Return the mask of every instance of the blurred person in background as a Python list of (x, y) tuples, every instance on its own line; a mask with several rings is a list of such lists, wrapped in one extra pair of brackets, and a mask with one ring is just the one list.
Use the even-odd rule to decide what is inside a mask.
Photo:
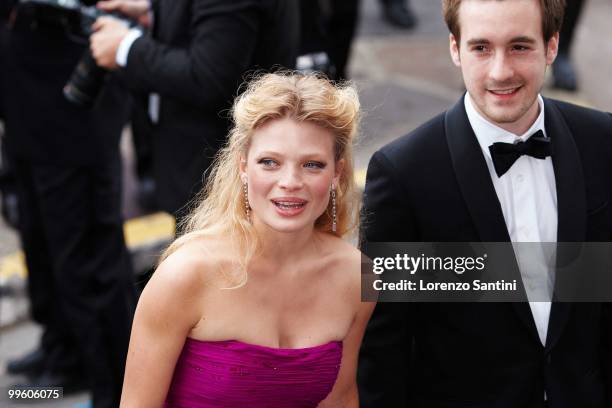
[(266, 74), (252, 81), (232, 108), (234, 123), (227, 146), (221, 151), (196, 207), (186, 219), (182, 234), (167, 250), (139, 302), (133, 328), (121, 406), (166, 407), (250, 407), (255, 408), (316, 407), (357, 407), (356, 366), (361, 337), (374, 303), (361, 303), (361, 252), (341, 239), (358, 224), (358, 201), (353, 182), (352, 142), (357, 132), (360, 109), (356, 89), (345, 85), (336, 86), (319, 76), (290, 74)]
[(359, 16), (359, 0), (315, 0), (300, 2), (301, 30), (300, 55), (297, 68), (302, 71), (307, 72), (319, 71), (325, 73), (331, 80), (344, 80), (348, 78), (347, 68), (352, 44), (355, 34)]
[(153, 158), (151, 132), (153, 124), (147, 110), (148, 106), (148, 94), (142, 93), (132, 93), (133, 105), (130, 117), (130, 122), (134, 154), (135, 166), (137, 181), (137, 198), (140, 209), (146, 213), (153, 212), (158, 210), (156, 202), (155, 191), (155, 182), (153, 176)]
[[(298, 60), (297, 68), (304, 72), (320, 71), (326, 73), (332, 80), (344, 80), (349, 77), (347, 71), (353, 40), (355, 36), (359, 18), (359, 9), (362, 3), (358, 0), (313, 0), (300, 2), (301, 27), (300, 56)], [(413, 28), (417, 21), (412, 11), (408, 0), (379, 0), (383, 18), (393, 25), (404, 28)]]
[(559, 50), (558, 55), (552, 67), (553, 79), (553, 86), (556, 88), (575, 92), (578, 88), (578, 80), (576, 71), (571, 59), (571, 48), (574, 41), (574, 36), (578, 22), (586, 1), (584, 0), (566, 0), (566, 9), (563, 22), (560, 33), (559, 44)]
[(299, 54), (297, 60), (296, 69), (303, 73), (321, 72), (333, 79), (335, 76), (335, 64), (330, 60), (329, 51), (327, 17), (324, 11), (323, 3), (327, 4), (327, 0), (316, 0), (312, 1), (300, 1), (300, 31)]
[(136, 29), (131, 30), (113, 18), (100, 18), (95, 25), (96, 32), (91, 38), (91, 49), (99, 65), (111, 70), (119, 70), (127, 85), (134, 92), (149, 94), (148, 111), (152, 122), (151, 137), (152, 170), (156, 192), (156, 204), (160, 209), (179, 217), (181, 210), (201, 188), (205, 173), (218, 149), (225, 143), (229, 123), (225, 113), (230, 107), (246, 72), (254, 70), (269, 69), (274, 66), (295, 67), (299, 37), (299, 9), (297, 0), (191, 0), (185, 1), (161, 0), (150, 3), (145, 0), (111, 0), (97, 4), (102, 10), (118, 12), (149, 26), (148, 34)]
[(94, 407), (116, 407), (119, 403), (124, 365), (135, 303), (131, 263), (124, 241), (121, 208), (121, 163), (118, 143), (127, 115), (126, 95), (113, 75), (105, 80), (106, 84), (90, 110), (67, 100), (63, 91), (79, 61), (87, 50), (87, 39), (71, 35), (81, 29), (60, 4), (54, 5), (15, 1), (7, 38), (4, 98), (7, 139), (17, 185), (19, 208), (19, 232), (27, 266), (32, 318), (42, 325), (43, 332), (39, 349), (9, 364), (8, 373), (28, 375), (31, 379), (27, 386), (47, 387), (52, 386), (63, 387), (65, 393), (84, 388), (91, 389)]
[(389, 23), (394, 26), (406, 29), (411, 29), (415, 27), (417, 23), (417, 19), (410, 4), (410, 0), (379, 0), (383, 18)]
[(352, 44), (356, 32), (359, 16), (359, 10), (360, 2), (357, 0), (331, 0), (331, 12), (327, 20), (329, 52), (330, 56), (335, 68), (335, 76), (332, 78), (341, 81), (349, 78), (347, 70), (351, 52)]
[(4, 140), (4, 127), (3, 122), (4, 114), (4, 110), (2, 105), (4, 102), (2, 97), (5, 93), (4, 87), (6, 64), (5, 60), (6, 56), (6, 47), (7, 27), (10, 10), (8, 2), (0, 2), (0, 202), (2, 216), (6, 224), (17, 229), (18, 217), (14, 175), (11, 168), (9, 155)]
[(0, 121), (4, 118), (4, 113), (3, 105), (4, 101), (1, 96), (4, 94), (4, 89), (5, 69), (6, 61), (5, 63), (7, 28), (8, 20), (11, 12), (11, 8), (9, 8), (10, 3), (5, 0), (0, 1)]

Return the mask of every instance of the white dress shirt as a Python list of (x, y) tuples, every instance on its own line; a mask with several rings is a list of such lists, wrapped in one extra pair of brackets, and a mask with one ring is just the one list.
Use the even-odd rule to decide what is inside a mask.
[(533, 243), (537, 242), (552, 243), (557, 241), (558, 216), (555, 177), (551, 157), (539, 159), (525, 155), (521, 156), (505, 174), (498, 178), (494, 168), (489, 146), (496, 142), (514, 143), (516, 141), (525, 141), (534, 133), (541, 129), (546, 136), (544, 125), (544, 100), (538, 95), (539, 115), (528, 131), (521, 135), (516, 135), (493, 124), (486, 119), (475, 109), (470, 94), (466, 93), (464, 100), (467, 116), (481, 148), (501, 207), (508, 232), (512, 242), (532, 313), (541, 343), (545, 345), (550, 314), (552, 293), (554, 285), (554, 269), (556, 252), (551, 244), (520, 244), (526, 242)]
[(139, 38), (143, 34), (141, 29), (137, 28), (132, 28), (125, 37), (121, 41), (117, 50), (116, 57), (116, 62), (118, 66), (123, 67), (127, 66), (127, 62), (129, 51), (134, 41)]

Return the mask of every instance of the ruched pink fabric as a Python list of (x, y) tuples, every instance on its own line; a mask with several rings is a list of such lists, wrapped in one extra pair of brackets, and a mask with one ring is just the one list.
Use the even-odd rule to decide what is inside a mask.
[(164, 407), (169, 408), (227, 408), (232, 407), (269, 408), (297, 408), (316, 407), (330, 392), (337, 377), (340, 365), (342, 352), (342, 342), (336, 341), (313, 347), (297, 349), (279, 349), (255, 345), (232, 340), (224, 341), (203, 341), (187, 338), (175, 369), (173, 378)]

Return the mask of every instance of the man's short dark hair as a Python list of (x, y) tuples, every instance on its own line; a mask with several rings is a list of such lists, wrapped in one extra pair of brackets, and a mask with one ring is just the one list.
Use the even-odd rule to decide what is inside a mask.
[[(542, 11), (542, 29), (544, 40), (547, 43), (553, 35), (560, 30), (562, 23), (566, 4), (566, 0), (539, 0), (540, 8)], [(459, 10), (461, 3), (467, 0), (442, 0), (442, 9), (444, 18), (449, 30), (458, 41), (460, 40)], [(513, 1), (511, 0), (478, 0), (481, 1)]]

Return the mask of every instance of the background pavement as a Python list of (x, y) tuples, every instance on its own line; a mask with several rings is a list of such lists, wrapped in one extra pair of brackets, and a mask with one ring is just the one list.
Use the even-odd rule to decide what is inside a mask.
[[(410, 0), (419, 19), (419, 25), (415, 30), (406, 32), (386, 25), (381, 19), (377, 0), (363, 0), (359, 33), (354, 45), (350, 71), (359, 89), (365, 114), (356, 150), (357, 179), (364, 182), (367, 162), (375, 150), (397, 137), (404, 134), (454, 104), (463, 91), (460, 73), (451, 62), (448, 52), (448, 33), (441, 16), (439, 0)], [(543, 94), (612, 112), (612, 24), (612, 2), (605, 0), (590, 0), (586, 5), (575, 40), (573, 55), (580, 78), (580, 93), (572, 94), (544, 89)], [(24, 406), (9, 402), (6, 389), (11, 385), (24, 379), (5, 375), (6, 360), (30, 350), (37, 345), (40, 329), (27, 318), (27, 301), (23, 294), (23, 274), (9, 272), (19, 270), (18, 243), (14, 233), (6, 225), (0, 224), (0, 264), (0, 290), (10, 290), (13, 294), (0, 292), (0, 407)], [(126, 217), (131, 218), (139, 214), (134, 193), (133, 157), (128, 132), (121, 144), (125, 159), (125, 185), (124, 206)], [(148, 248), (141, 262), (153, 261), (155, 246), (147, 244), (146, 235), (167, 234), (167, 224), (157, 218), (138, 221), (136, 235), (143, 235), (133, 239)], [(55, 402), (28, 404), (33, 407), (71, 407), (88, 400), (87, 394), (83, 393)]]

